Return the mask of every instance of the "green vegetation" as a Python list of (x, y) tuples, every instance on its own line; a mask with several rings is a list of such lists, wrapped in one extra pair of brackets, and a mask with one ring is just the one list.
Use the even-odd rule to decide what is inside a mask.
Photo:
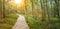
[(15, 23), (18, 17), (18, 16), (14, 14), (9, 14), (11, 15), (7, 15), (5, 19), (0, 19), (0, 29), (11, 29)]
[[(15, 2), (11, 2), (12, 0), (3, 0), (3, 1), (2, 0), (0, 0), (0, 29), (11, 29), (14, 25), (17, 20), (18, 16), (16, 15), (16, 13), (22, 14), (25, 15), (26, 20), (30, 28), (30, 29), (60, 29), (60, 0), (25, 0), (22, 5), (20, 6), (20, 4), (17, 4)], [(13, 1), (14, 1), (14, 0)], [(4, 2), (3, 2), (4, 1)]]

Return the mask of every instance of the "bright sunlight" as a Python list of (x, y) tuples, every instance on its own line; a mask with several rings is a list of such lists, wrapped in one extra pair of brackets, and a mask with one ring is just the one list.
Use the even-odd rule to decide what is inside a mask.
[(22, 0), (15, 0), (16, 5), (17, 4), (20, 4), (24, 1)]

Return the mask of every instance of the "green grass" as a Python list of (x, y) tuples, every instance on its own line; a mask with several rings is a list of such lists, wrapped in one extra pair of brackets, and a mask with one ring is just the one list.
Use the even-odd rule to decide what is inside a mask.
[[(36, 19), (31, 16), (27, 16), (29, 17), (26, 17), (27, 22), (28, 20), (28, 24), (30, 28), (31, 29), (60, 29), (60, 23), (56, 20), (58, 19), (53, 17), (51, 18), (50, 19), (51, 23), (49, 25), (48, 20), (47, 16), (46, 18), (46, 21), (42, 22), (40, 21), (43, 19), (39, 18)], [(13, 26), (17, 20), (18, 16), (14, 14), (10, 14), (5, 16), (7, 17), (4, 19), (0, 19), (0, 29), (12, 29)]]
[(0, 19), (0, 29), (12, 29), (12, 28), (16, 21), (18, 16), (14, 14), (9, 14), (11, 15), (6, 15), (6, 18), (4, 19)]
[(60, 24), (58, 21), (58, 19), (53, 17), (50, 18), (50, 22), (52, 23), (49, 23), (49, 21), (48, 17), (45, 18), (45, 22), (44, 20), (42, 23), (41, 18), (36, 19), (31, 16), (28, 16), (28, 22), (30, 29), (60, 29), (59, 27), (60, 27), (59, 23)]

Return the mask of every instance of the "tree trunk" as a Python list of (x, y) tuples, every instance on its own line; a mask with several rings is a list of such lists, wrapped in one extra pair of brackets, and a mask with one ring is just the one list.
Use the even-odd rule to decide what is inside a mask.
[(3, 13), (3, 18), (5, 18), (5, 0), (1, 1), (3, 2), (2, 10), (3, 9), (2, 11)]
[(44, 2), (43, 4), (44, 0), (40, 0), (41, 4), (42, 14), (42, 21), (45, 21), (46, 16), (45, 18), (46, 13), (45, 15), (45, 11)]
[(57, 17), (59, 22), (60, 22), (60, 18), (59, 11), (59, 0), (54, 0), (55, 2), (55, 8)]

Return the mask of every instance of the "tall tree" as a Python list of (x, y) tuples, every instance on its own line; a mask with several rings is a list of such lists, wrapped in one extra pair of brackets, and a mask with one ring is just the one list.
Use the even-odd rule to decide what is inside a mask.
[(55, 2), (55, 14), (56, 14), (59, 21), (60, 21), (60, 17), (59, 12), (60, 8), (59, 10), (59, 2), (60, 0), (54, 0)]
[(0, 18), (2, 18), (2, 0), (0, 0)]
[(2, 7), (3, 11), (2, 9), (3, 13), (3, 18), (5, 18), (5, 0), (2, 0), (3, 5)]
[(45, 11), (45, 7), (44, 0), (40, 0), (42, 12), (42, 21), (45, 21), (45, 17), (46, 19), (45, 14), (46, 16)]

